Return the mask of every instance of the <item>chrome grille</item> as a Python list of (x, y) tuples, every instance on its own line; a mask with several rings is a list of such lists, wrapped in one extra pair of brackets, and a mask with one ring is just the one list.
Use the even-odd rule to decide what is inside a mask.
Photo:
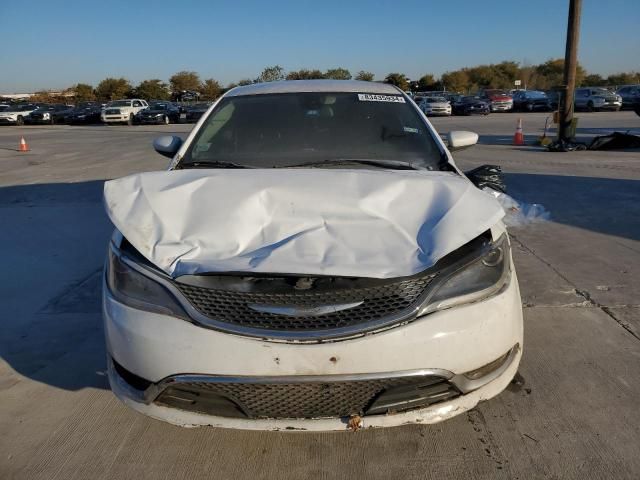
[[(381, 281), (377, 284), (365, 287), (336, 288), (327, 290), (316, 291), (312, 290), (300, 291), (290, 288), (286, 291), (272, 292), (250, 292), (226, 290), (189, 285), (178, 282), (173, 283), (195, 308), (204, 315), (216, 321), (258, 329), (282, 331), (328, 330), (362, 324), (405, 313), (407, 318), (420, 301), (423, 293), (435, 276), (435, 274), (419, 276), (397, 281)], [(257, 311), (254, 306), (293, 308), (297, 307), (307, 310), (311, 308), (347, 304), (359, 304), (346, 309), (322, 314), (285, 314)]]
[[(162, 405), (211, 415), (256, 418), (324, 418), (347, 417), (351, 415), (365, 415), (368, 408), (385, 392), (411, 387), (426, 389), (437, 388), (435, 395), (423, 395), (422, 401), (415, 407), (422, 407), (458, 396), (460, 392), (442, 377), (430, 375), (348, 381), (285, 383), (236, 383), (196, 381), (171, 385), (158, 396), (154, 403)], [(231, 409), (222, 402), (233, 402), (237, 409)]]

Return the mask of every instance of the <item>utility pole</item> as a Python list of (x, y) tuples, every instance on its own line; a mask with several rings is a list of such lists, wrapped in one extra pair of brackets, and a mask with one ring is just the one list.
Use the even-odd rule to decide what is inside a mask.
[(573, 118), (574, 104), (574, 96), (576, 75), (577, 57), (577, 49), (579, 41), (580, 20), (582, 0), (570, 0), (569, 4), (569, 8), (564, 69), (564, 76), (563, 95), (559, 107), (559, 138), (560, 142), (569, 140), (568, 136)]

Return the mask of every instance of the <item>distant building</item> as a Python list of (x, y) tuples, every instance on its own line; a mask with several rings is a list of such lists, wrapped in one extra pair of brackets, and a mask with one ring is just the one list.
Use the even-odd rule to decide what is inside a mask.
[(34, 93), (14, 93), (10, 94), (0, 93), (0, 98), (11, 99), (16, 100), (27, 99), (34, 95)]

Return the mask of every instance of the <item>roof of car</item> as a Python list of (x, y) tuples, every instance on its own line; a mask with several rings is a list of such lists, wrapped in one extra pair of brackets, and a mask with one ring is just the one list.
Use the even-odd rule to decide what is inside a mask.
[(288, 80), (286, 81), (280, 81), (260, 83), (237, 87), (229, 91), (225, 96), (235, 96), (282, 93), (319, 92), (345, 92), (381, 94), (398, 94), (402, 93), (398, 88), (390, 84), (375, 82), (348, 80)]

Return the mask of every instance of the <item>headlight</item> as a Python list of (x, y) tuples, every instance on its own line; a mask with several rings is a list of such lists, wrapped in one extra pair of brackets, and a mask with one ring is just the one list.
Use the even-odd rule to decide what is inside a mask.
[(483, 300), (499, 292), (510, 280), (510, 248), (505, 234), (493, 243), (479, 256), (459, 266), (445, 278), (441, 280), (440, 286), (434, 286), (434, 291), (420, 311), (418, 316), (435, 311)]
[(110, 244), (108, 251), (108, 258), (106, 274), (106, 279), (108, 287), (115, 299), (124, 304), (134, 308), (188, 319), (188, 316), (169, 291), (151, 278), (141, 273), (123, 261)]

